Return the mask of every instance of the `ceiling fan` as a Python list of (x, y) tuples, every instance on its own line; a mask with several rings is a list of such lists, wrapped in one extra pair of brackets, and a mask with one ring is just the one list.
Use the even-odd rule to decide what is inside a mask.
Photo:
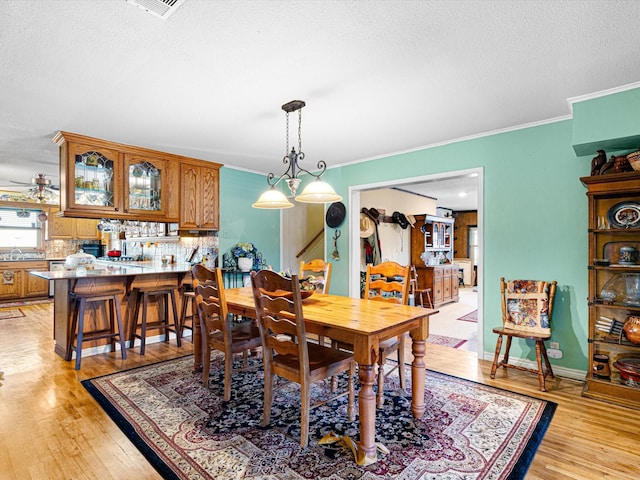
[(28, 198), (32, 198), (39, 201), (41, 203), (47, 203), (51, 200), (57, 200), (59, 197), (59, 186), (55, 185), (52, 185), (51, 180), (46, 178), (46, 174), (38, 173), (36, 177), (32, 178), (30, 182), (21, 182), (10, 180), (11, 185), (2, 185), (0, 188), (10, 188), (17, 189), (17, 187), (30, 187), (22, 193)]

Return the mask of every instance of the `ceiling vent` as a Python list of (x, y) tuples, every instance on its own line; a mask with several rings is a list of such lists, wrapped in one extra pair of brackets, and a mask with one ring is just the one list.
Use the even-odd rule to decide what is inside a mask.
[(126, 2), (136, 6), (159, 18), (166, 19), (176, 11), (186, 0), (126, 0)]

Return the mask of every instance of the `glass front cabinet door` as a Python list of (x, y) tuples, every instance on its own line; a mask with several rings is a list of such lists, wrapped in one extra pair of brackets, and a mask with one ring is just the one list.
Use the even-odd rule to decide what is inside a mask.
[(165, 216), (167, 198), (167, 169), (165, 160), (144, 156), (125, 154), (124, 162), (125, 166), (124, 170), (125, 188), (124, 205), (125, 211), (138, 217)]
[(121, 188), (122, 184), (118, 167), (121, 162), (120, 153), (114, 150), (89, 145), (70, 143), (68, 148), (66, 180), (67, 184), (66, 193), (68, 210), (110, 214), (122, 211), (121, 196)]

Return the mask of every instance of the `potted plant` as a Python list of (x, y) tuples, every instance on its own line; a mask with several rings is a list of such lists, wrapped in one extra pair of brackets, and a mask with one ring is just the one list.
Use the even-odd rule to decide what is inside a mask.
[(254, 244), (247, 242), (238, 242), (232, 249), (232, 253), (237, 260), (238, 269), (241, 271), (246, 272), (250, 271), (253, 266), (258, 251)]

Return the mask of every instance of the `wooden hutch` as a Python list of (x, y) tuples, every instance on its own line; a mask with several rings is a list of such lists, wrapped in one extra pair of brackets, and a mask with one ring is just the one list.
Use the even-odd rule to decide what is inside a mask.
[(411, 245), (411, 262), (416, 268), (418, 276), (418, 288), (430, 288), (434, 309), (443, 304), (458, 301), (459, 297), (458, 291), (459, 287), (459, 267), (453, 263), (453, 242), (454, 222), (453, 218), (428, 215), (415, 215), (416, 223), (412, 230)]

